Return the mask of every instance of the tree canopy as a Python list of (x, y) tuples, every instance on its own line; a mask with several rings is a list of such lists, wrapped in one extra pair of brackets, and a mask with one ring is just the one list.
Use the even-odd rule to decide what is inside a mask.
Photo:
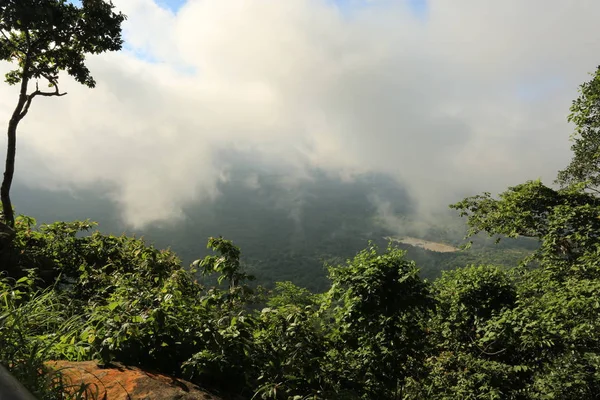
[(6, 75), (6, 81), (10, 84), (15, 84), (33, 79), (45, 79), (50, 86), (57, 89), (59, 71), (65, 71), (78, 82), (89, 87), (94, 87), (96, 83), (85, 63), (85, 55), (120, 50), (123, 42), (121, 36), (121, 24), (125, 18), (123, 14), (114, 12), (113, 2), (102, 0), (83, 0), (80, 7), (66, 0), (3, 0), (0, 4), (0, 59), (17, 63), (17, 67)]

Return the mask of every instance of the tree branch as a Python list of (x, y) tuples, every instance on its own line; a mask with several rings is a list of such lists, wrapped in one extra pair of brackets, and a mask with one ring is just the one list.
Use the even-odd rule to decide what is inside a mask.
[(0, 32), (7, 42), (7, 43), (11, 43), (11, 42), (8, 37), (7, 37), (4, 29), (0, 29)]
[(60, 97), (66, 95), (66, 92), (60, 93), (58, 85), (56, 81), (50, 77), (44, 74), (42, 74), (50, 83), (56, 90), (52, 92), (47, 92), (39, 90), (38, 82), (36, 82), (36, 90), (27, 96), (27, 100), (25, 106), (23, 110), (19, 115), (19, 120), (25, 117), (28, 112), (31, 105), (33, 99), (37, 96), (53, 97), (54, 96)]
[[(0, 29), (0, 32), (5, 40), (6, 40), (7, 45), (9, 45), (13, 48), (13, 53), (21, 52), (19, 53), (25, 54), (28, 52), (27, 51), (16, 45), (15, 41), (10, 39), (7, 35), (7, 33), (4, 29)], [(21, 57), (17, 55), (16, 58), (20, 61), (22, 61), (22, 57)]]
[(588, 185), (587, 186), (586, 184), (585, 189), (593, 192), (597, 194), (600, 194), (600, 190), (594, 188)]
[[(481, 353), (490, 356), (494, 356), (502, 353), (508, 349), (505, 348), (495, 352), (487, 352), (487, 350), (492, 344), (496, 343), (497, 340), (492, 342), (485, 346), (485, 348), (480, 347), (478, 343), (477, 344), (473, 338), (469, 336), (470, 341), (471, 340), (472, 344), (474, 344)], [(501, 332), (501, 335), (505, 330), (504, 328)]]

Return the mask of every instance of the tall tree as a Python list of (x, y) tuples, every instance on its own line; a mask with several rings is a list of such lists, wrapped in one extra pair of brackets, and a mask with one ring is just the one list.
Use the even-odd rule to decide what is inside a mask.
[[(467, 198), (451, 206), (467, 218), (470, 236), (480, 233), (501, 237), (531, 237), (539, 240), (539, 248), (517, 268), (504, 275), (500, 271), (467, 269), (447, 274), (435, 284), (440, 305), (431, 325), (433, 339), (437, 337), (443, 351), (427, 359), (430, 374), (420, 384), (419, 398), (425, 398), (595, 399), (600, 388), (600, 342), (599, 338), (600, 252), (600, 66), (591, 80), (580, 86), (580, 95), (572, 104), (569, 120), (576, 125), (572, 148), (574, 154), (571, 164), (558, 175), (559, 190), (546, 186), (539, 181), (531, 181), (512, 187), (495, 197), (488, 193)], [(487, 305), (479, 298), (478, 293), (485, 293), (493, 303)]]
[(578, 98), (573, 101), (568, 120), (575, 124), (572, 149), (573, 157), (569, 165), (559, 173), (556, 182), (562, 186), (557, 190), (546, 186), (539, 181), (531, 181), (510, 188), (495, 199), (488, 193), (467, 198), (451, 207), (461, 211), (461, 216), (468, 216), (469, 237), (483, 231), (492, 236), (497, 235), (517, 238), (521, 236), (536, 238), (540, 241), (540, 248), (534, 255), (542, 266), (552, 271), (554, 277), (563, 279), (576, 273), (580, 279), (600, 272), (600, 263), (595, 262), (595, 252), (600, 249), (600, 67), (598, 67), (590, 80), (581, 85)]
[[(113, 2), (102, 0), (82, 0), (79, 6), (65, 0), (0, 0), (0, 60), (16, 63), (17, 67), (6, 74), (6, 82), (11, 85), (20, 85), (18, 102), (9, 121), (7, 132), (8, 140), (5, 170), (0, 190), (0, 194), (5, 224), (10, 228), (14, 227), (14, 213), (10, 197), (10, 191), (14, 173), (15, 164), (17, 128), (20, 122), (27, 114), (34, 98), (38, 96), (62, 96), (66, 94), (60, 91), (58, 84), (60, 71), (65, 71), (78, 82), (91, 88), (95, 87), (95, 81), (85, 63), (86, 54), (98, 54), (103, 52), (120, 50), (123, 42), (121, 36), (121, 25), (125, 18), (123, 14), (115, 12)], [(46, 81), (49, 90), (41, 90), (39, 86), (39, 80)], [(30, 83), (34, 83), (36, 89), (30, 90)]]
[(573, 141), (572, 149), (574, 156), (567, 168), (559, 172), (557, 182), (564, 186), (575, 183), (583, 183), (589, 191), (600, 194), (600, 65), (596, 70), (591, 80), (582, 84), (579, 89), (580, 95), (572, 104), (568, 120), (575, 124), (576, 128), (572, 137)]

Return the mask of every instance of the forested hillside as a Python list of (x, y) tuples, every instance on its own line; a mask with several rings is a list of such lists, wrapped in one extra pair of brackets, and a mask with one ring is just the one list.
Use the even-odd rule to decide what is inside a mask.
[[(255, 165), (240, 165), (231, 172), (230, 178), (219, 186), (220, 195), (216, 199), (190, 204), (184, 211), (184, 217), (171, 223), (155, 224), (139, 229), (128, 228), (121, 221), (118, 207), (105, 196), (106, 189), (67, 191), (47, 191), (19, 186), (15, 187), (14, 196), (19, 205), (18, 211), (26, 215), (34, 215), (40, 223), (86, 219), (98, 222), (100, 231), (111, 234), (127, 233), (142, 236), (149, 242), (160, 248), (169, 248), (176, 252), (185, 265), (207, 254), (204, 243), (211, 236), (228, 238), (244, 249), (242, 260), (248, 270), (257, 277), (257, 283), (270, 287), (277, 281), (292, 281), (296, 285), (316, 291), (328, 290), (325, 263), (342, 261), (353, 256), (372, 241), (382, 247), (387, 245), (386, 237), (413, 236), (459, 247), (465, 243), (466, 227), (463, 220), (449, 210), (444, 210), (429, 221), (424, 216), (416, 214), (414, 202), (400, 184), (383, 175), (364, 175), (347, 182), (315, 170), (311, 176), (292, 184), (286, 182), (287, 175), (266, 172)], [(418, 262), (421, 276), (428, 278), (438, 277), (441, 271), (475, 263), (489, 263), (506, 266), (513, 265), (538, 246), (536, 241), (514, 240), (498, 244), (482, 237), (476, 240), (473, 248), (445, 254), (400, 244), (408, 252), (407, 257)], [(383, 202), (389, 206), (383, 214), (379, 205)]]

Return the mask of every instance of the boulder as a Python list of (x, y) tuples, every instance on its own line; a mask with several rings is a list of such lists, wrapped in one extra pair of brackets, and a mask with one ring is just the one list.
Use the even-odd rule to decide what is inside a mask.
[(92, 398), (112, 400), (223, 400), (218, 397), (203, 390), (194, 384), (162, 374), (145, 371), (139, 368), (126, 366), (116, 363), (109, 367), (101, 367), (94, 361), (79, 362), (59, 361), (52, 361), (47, 364), (50, 369), (61, 374), (74, 393), (85, 384)]

